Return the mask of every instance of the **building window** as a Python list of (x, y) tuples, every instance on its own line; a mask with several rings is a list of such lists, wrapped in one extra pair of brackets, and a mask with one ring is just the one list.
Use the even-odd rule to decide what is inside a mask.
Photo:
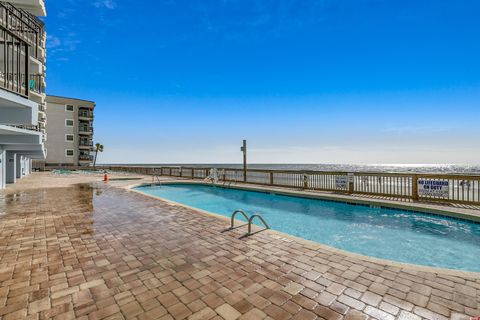
[(69, 127), (73, 127), (74, 125), (74, 120), (68, 119), (66, 121), (66, 126)]
[(74, 110), (74, 106), (72, 105), (65, 105), (65, 110), (69, 112), (73, 112)]
[(74, 150), (72, 149), (66, 149), (65, 152), (66, 157), (73, 157), (74, 155)]
[(72, 134), (66, 134), (66, 141), (69, 142), (73, 142), (74, 140), (74, 135)]

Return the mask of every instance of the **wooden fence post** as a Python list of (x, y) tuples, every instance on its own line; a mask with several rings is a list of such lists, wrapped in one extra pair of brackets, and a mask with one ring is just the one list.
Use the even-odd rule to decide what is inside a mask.
[(269, 175), (269, 179), (270, 185), (273, 185), (273, 172), (270, 172)]
[(416, 175), (412, 175), (412, 198), (414, 201), (418, 201), (419, 200), (418, 189), (418, 176)]
[(354, 193), (354, 179), (355, 181), (354, 173), (347, 173), (348, 189), (348, 193), (350, 194)]

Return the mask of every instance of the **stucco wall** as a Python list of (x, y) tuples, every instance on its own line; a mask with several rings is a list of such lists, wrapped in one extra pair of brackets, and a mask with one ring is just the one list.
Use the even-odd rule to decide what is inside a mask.
[[(47, 140), (46, 144), (47, 152), (47, 156), (46, 163), (77, 165), (78, 163), (78, 134), (77, 130), (78, 122), (78, 109), (74, 107), (74, 112), (66, 111), (65, 104), (61, 104), (48, 102), (48, 107), (46, 112), (48, 121), (47, 126)], [(72, 157), (66, 157), (66, 149), (73, 149), (74, 153)], [(74, 137), (74, 142), (66, 141), (66, 135), (71, 133)], [(73, 120), (74, 126), (72, 127), (67, 127), (66, 122), (67, 118)]]

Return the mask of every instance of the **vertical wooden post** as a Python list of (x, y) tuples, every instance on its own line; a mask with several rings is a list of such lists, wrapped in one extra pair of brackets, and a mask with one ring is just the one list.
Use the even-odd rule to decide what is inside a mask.
[(270, 172), (269, 175), (270, 185), (273, 185), (273, 172)]
[(416, 175), (412, 175), (412, 198), (414, 201), (418, 201), (419, 200), (418, 189), (418, 176)]
[(348, 193), (351, 194), (354, 192), (354, 175), (353, 173), (349, 173), (347, 174), (348, 188)]
[(241, 150), (243, 153), (243, 168), (244, 182), (247, 182), (247, 145), (246, 140), (243, 140), (243, 147), (242, 145)]

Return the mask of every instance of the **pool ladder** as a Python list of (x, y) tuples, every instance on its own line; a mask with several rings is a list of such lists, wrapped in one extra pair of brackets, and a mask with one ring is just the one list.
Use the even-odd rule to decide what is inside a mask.
[(155, 171), (152, 175), (152, 179), (151, 183), (152, 187), (153, 185), (157, 185), (161, 186), (160, 174), (159, 174), (156, 172)]
[[(252, 235), (252, 234), (263, 231), (264, 230), (270, 229), (269, 225), (267, 223), (264, 219), (260, 214), (256, 213), (249, 217), (248, 216), (244, 211), (239, 209), (234, 211), (231, 216), (231, 224), (229, 229), (226, 230), (231, 230), (235, 229), (235, 217), (237, 214), (241, 214), (247, 221), (248, 227), (248, 231), (243, 237)], [(252, 233), (252, 225), (255, 218), (259, 219), (261, 221), (265, 228), (256, 232)]]

